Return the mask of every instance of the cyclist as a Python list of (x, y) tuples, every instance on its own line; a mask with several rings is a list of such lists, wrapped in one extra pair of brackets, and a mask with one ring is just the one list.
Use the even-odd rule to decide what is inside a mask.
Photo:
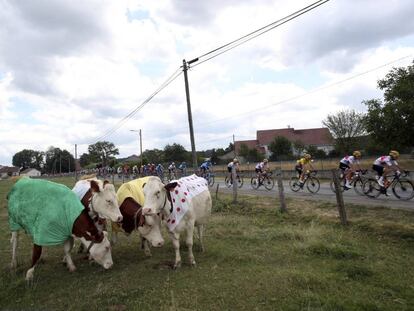
[(269, 170), (268, 159), (264, 159), (262, 162), (258, 163), (255, 167), (255, 172), (257, 173), (257, 177), (259, 181), (259, 184), (262, 182), (260, 181), (263, 174), (264, 176), (265, 172)]
[(361, 170), (359, 159), (361, 158), (361, 152), (359, 151), (354, 151), (352, 155), (353, 156), (346, 156), (340, 160), (339, 164), (339, 168), (340, 168), (342, 172), (341, 176), (345, 176), (346, 181), (345, 186), (347, 190), (352, 188), (351, 184), (349, 183), (351, 182), (353, 173), (357, 170)]
[(228, 172), (228, 176), (229, 180), (233, 181), (232, 180), (232, 170), (233, 166), (235, 167), (236, 171), (236, 173), (239, 169), (239, 164), (240, 164), (238, 159), (236, 158), (235, 158), (230, 162), (229, 162), (227, 166)]
[(172, 162), (168, 167), (168, 168), (170, 179), (174, 179), (172, 178), (173, 176), (175, 180), (175, 173), (176, 167), (174, 162)]
[(160, 162), (156, 167), (155, 169), (158, 176), (162, 181), (163, 179), (163, 174), (164, 168), (162, 164)]
[(206, 172), (210, 170), (210, 167), (212, 167), (212, 164), (210, 160), (211, 159), (207, 159), (200, 165), (201, 175), (204, 177), (206, 173)]
[[(312, 158), (310, 154), (306, 153), (305, 153), (302, 158), (298, 159), (295, 168), (299, 176), (299, 182), (301, 187), (303, 187), (304, 181), (305, 173), (309, 173), (310, 170), (314, 170), (314, 169), (311, 163), (312, 162)], [(306, 172), (305, 170), (304, 172), (304, 168), (307, 168)]]
[(382, 187), (384, 188), (384, 182), (387, 180), (383, 177), (388, 174), (387, 173), (391, 171), (395, 171), (396, 174), (400, 175), (401, 170), (396, 160), (399, 158), (399, 152), (395, 150), (391, 150), (388, 156), (382, 156), (376, 159), (374, 162), (372, 167), (375, 172), (376, 170), (378, 177), (378, 184)]
[(179, 166), (180, 167), (178, 167), (181, 172), (181, 176), (185, 176), (187, 175), (186, 170), (187, 172), (187, 166), (186, 162), (183, 161)]

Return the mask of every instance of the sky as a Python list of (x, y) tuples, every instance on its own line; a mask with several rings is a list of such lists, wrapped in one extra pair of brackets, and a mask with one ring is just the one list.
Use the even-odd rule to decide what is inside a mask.
[[(191, 151), (182, 62), (194, 59), (218, 47), (301, 9), (316, 1), (248, 0), (218, 0), (202, 1), (180, 0), (113, 0), (0, 0), (0, 165), (11, 165), (13, 155), (24, 149), (46, 151), (50, 145), (73, 152), (77, 143), (78, 156), (87, 151), (87, 146), (103, 139), (118, 146), (121, 158), (139, 153), (139, 135), (134, 130), (142, 129), (143, 149), (163, 149), (166, 144), (179, 143)], [(189, 87), (197, 150), (228, 147), (234, 134), (236, 140), (254, 139), (257, 130), (291, 127), (298, 129), (321, 127), (326, 116), (345, 109), (367, 111), (362, 101), (383, 96), (376, 83), (393, 68), (411, 65), (414, 58), (414, 8), (412, 0), (332, 0), (291, 21), (212, 59), (192, 64), (188, 72)], [(120, 126), (120, 121), (140, 105), (177, 71), (176, 78)]]

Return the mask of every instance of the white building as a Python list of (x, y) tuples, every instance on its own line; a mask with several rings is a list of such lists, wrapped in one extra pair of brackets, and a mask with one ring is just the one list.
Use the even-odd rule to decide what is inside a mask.
[(41, 176), (41, 172), (38, 170), (34, 168), (29, 168), (25, 170), (21, 172), (20, 171), (20, 176), (36, 177)]

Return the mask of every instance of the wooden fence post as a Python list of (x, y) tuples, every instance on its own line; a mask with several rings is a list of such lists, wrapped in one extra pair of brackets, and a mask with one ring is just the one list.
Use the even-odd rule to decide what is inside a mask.
[(281, 169), (276, 171), (276, 175), (278, 187), (280, 204), (280, 210), (281, 212), (285, 212), (287, 211), (285, 198), (284, 191), (282, 176), (282, 171)]
[(344, 204), (343, 196), (337, 170), (332, 168), (332, 172), (335, 189), (336, 194), (337, 204), (339, 214), (342, 226), (347, 224), (347, 219), (346, 210)]
[(218, 193), (219, 187), (219, 183), (217, 183), (216, 191), (215, 196), (217, 200), (218, 198)]
[(238, 186), (237, 177), (236, 168), (234, 164), (232, 167), (232, 173), (233, 191), (233, 203), (236, 203), (237, 201), (237, 190)]

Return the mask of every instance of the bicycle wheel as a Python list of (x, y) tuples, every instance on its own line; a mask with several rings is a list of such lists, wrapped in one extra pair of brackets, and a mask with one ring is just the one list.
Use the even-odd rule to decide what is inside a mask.
[(244, 181), (242, 176), (238, 176), (237, 180), (238, 184), (238, 187), (241, 188), (242, 188)]
[(265, 178), (263, 182), (265, 189), (269, 190), (269, 191), (273, 189), (274, 185), (274, 181), (272, 177), (269, 176)]
[(254, 177), (252, 177), (251, 180), (251, 187), (256, 190), (257, 189), (259, 188), (259, 183), (258, 178)]
[(296, 192), (300, 190), (301, 189), (299, 181), (299, 178), (297, 177), (292, 177), (289, 182), (289, 185), (292, 191)]
[(214, 179), (214, 175), (210, 175), (208, 179), (208, 184), (211, 188), (214, 184), (215, 180)]
[(400, 179), (395, 183), (393, 184), (392, 189), (393, 192), (396, 197), (401, 200), (409, 200), (413, 198), (414, 196), (414, 186), (412, 182), (410, 180), (406, 179)]
[[(334, 182), (332, 179), (330, 183), (330, 188), (332, 191), (332, 192), (336, 193), (335, 184), (334, 186)], [(340, 192), (344, 192), (344, 184), (343, 186), (344, 181), (342, 180), (340, 180)]]
[(360, 177), (356, 179), (352, 184), (355, 192), (359, 195), (364, 195), (363, 188), (363, 181)]
[(381, 187), (378, 183), (376, 179), (372, 178), (369, 178), (365, 180), (363, 184), (363, 193), (367, 196), (371, 198), (376, 198), (380, 195), (381, 191)]
[(307, 183), (307, 188), (309, 192), (314, 193), (314, 194), (318, 192), (320, 188), (320, 183), (318, 179), (318, 178), (310, 176), (307, 180), (306, 185)]
[(225, 185), (229, 188), (231, 188), (232, 187), (232, 183), (230, 177), (229, 179), (227, 175), (225, 178)]

